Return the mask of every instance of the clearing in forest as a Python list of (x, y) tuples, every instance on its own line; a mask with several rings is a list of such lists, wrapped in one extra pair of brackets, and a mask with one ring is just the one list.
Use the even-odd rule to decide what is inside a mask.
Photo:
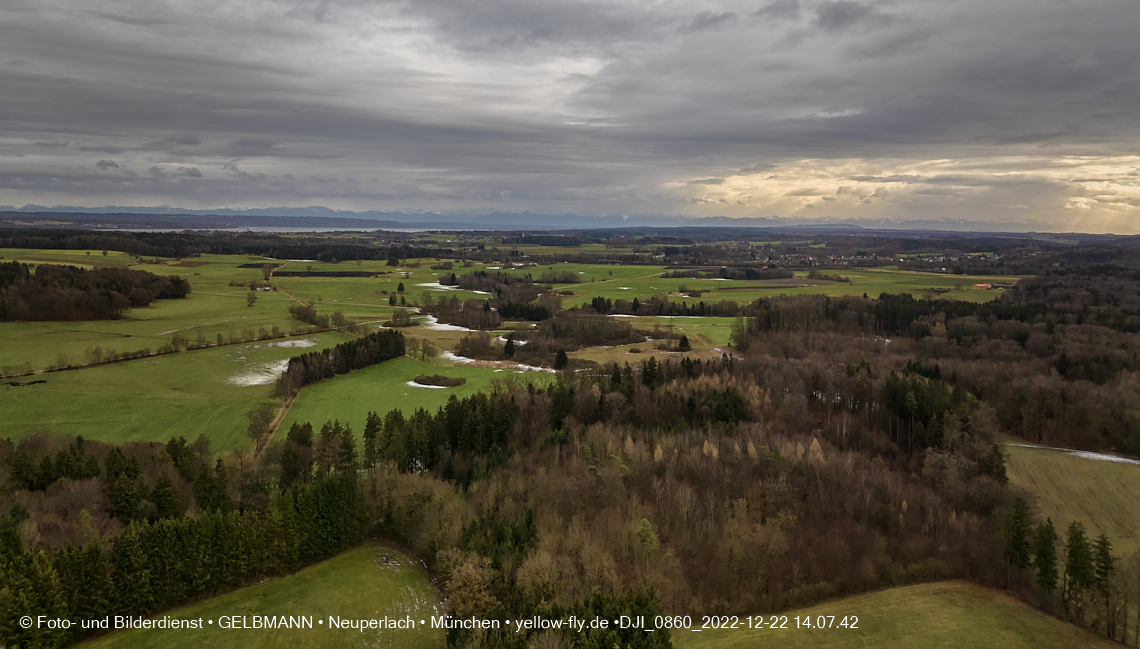
[[(902, 587), (854, 596), (780, 614), (779, 618), (787, 615), (787, 628), (750, 630), (744, 617), (744, 628), (672, 632), (673, 645), (678, 649), (739, 649), (769, 646), (790, 649), (844, 649), (862, 647), (885, 649), (956, 649), (962, 647), (1004, 649), (1069, 649), (1073, 647), (1106, 648), (1120, 646), (1103, 637), (1053, 617), (1000, 591), (962, 581), (947, 581)], [(796, 617), (809, 618), (814, 627), (824, 616), (833, 616), (836, 624), (845, 617), (858, 616), (858, 628), (797, 628)], [(772, 621), (771, 615), (762, 618), (766, 624)]]
[(1127, 559), (1140, 549), (1136, 520), (1140, 520), (1140, 465), (1092, 459), (1073, 454), (1068, 450), (1007, 444), (1003, 447), (1008, 455), (1007, 473), (1011, 483), (1027, 490), (1036, 520), (1051, 517), (1059, 535), (1063, 536), (1071, 520), (1079, 520), (1086, 526), (1092, 539), (1103, 531), (1112, 542), (1114, 555)]
[[(400, 552), (380, 545), (371, 544), (347, 552), (288, 576), (245, 588), (150, 617), (204, 620), (202, 630), (130, 630), (116, 632), (77, 646), (87, 649), (179, 649), (183, 647), (237, 648), (246, 649), (292, 647), (297, 649), (351, 647), (397, 647), (411, 649), (441, 648), (445, 646), (445, 631), (431, 629), (429, 616), (440, 615), (438, 594), (418, 564)], [(219, 629), (222, 616), (238, 616), (237, 624), (254, 625), (253, 616), (311, 616), (312, 628), (274, 629)], [(354, 620), (413, 617), (416, 624), (413, 630), (379, 629), (329, 629), (329, 616)], [(420, 619), (428, 622), (427, 629), (419, 626)]]

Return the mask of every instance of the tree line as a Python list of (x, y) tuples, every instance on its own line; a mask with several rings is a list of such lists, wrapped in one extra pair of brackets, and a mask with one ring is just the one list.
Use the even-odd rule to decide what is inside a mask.
[(150, 272), (120, 268), (100, 268), (89, 270), (76, 267), (47, 264), (37, 265), (33, 273), (30, 266), (19, 262), (0, 263), (0, 321), (89, 320), (120, 318), (126, 309), (147, 306), (156, 299), (174, 299), (183, 298), (190, 293), (190, 283), (177, 276), (161, 277)]
[(392, 330), (382, 330), (357, 339), (341, 343), (329, 349), (292, 357), (277, 383), (276, 389), (279, 395), (294, 396), (302, 387), (334, 376), (396, 358), (404, 355), (405, 341), (402, 333)]

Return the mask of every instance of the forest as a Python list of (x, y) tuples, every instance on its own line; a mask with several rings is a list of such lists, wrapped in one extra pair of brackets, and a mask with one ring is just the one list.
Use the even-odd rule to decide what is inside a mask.
[(161, 277), (149, 272), (118, 268), (97, 268), (92, 270), (51, 264), (41, 264), (32, 269), (29, 265), (17, 262), (0, 263), (0, 321), (94, 320), (119, 318), (127, 308), (145, 307), (155, 300), (185, 298), (191, 291), (189, 282), (177, 276)]
[[(855, 593), (952, 577), (1006, 589), (1052, 614), (1129, 644), (1140, 627), (1140, 556), (1118, 556), (1109, 537), (1092, 533), (1079, 521), (1044, 518), (1008, 476), (1007, 439), (1140, 456), (1140, 278), (1127, 249), (1086, 255), (1096, 263), (1061, 263), (1079, 255), (1035, 242), (1039, 254), (1004, 258), (1036, 271), (986, 302), (907, 294), (775, 296), (741, 303), (681, 295), (594, 299), (566, 308), (552, 283), (576, 278), (561, 272), (534, 277), (488, 270), (440, 274), (439, 284), (488, 293), (478, 299), (424, 296), (416, 306), (444, 322), (470, 327), (454, 350), (469, 358), (541, 363), (558, 370), (543, 377), (505, 372), (484, 391), (450, 399), (441, 408), (401, 410), (380, 394), (365, 420), (298, 421), (276, 436), (265, 435), (266, 421), (249, 419), (254, 448), (217, 453), (206, 436), (111, 444), (41, 432), (0, 444), (0, 636), (7, 646), (64, 647), (87, 630), (28, 636), (15, 621), (26, 609), (73, 617), (108, 610), (147, 615), (298, 569), (371, 537), (392, 539), (427, 566), (451, 615), (506, 619), (561, 615), (770, 614)], [(426, 344), (386, 329), (291, 359), (277, 384), (278, 398), (292, 397), (306, 386), (397, 358)], [(584, 349), (647, 343), (656, 333), (615, 315), (734, 316), (728, 345), (693, 352), (687, 339), (660, 342), (662, 355), (633, 355), (594, 361), (568, 356)], [(561, 647), (668, 647), (671, 634), (592, 629), (564, 636)], [(449, 629), (448, 646), (531, 648), (538, 634)], [(756, 250), (673, 243), (661, 255), (721, 261)], [(753, 265), (676, 272), (781, 279), (788, 271)], [(312, 302), (280, 309), (309, 324), (330, 323)], [(817, 255), (801, 243), (776, 243), (764, 254)], [(526, 322), (500, 339), (488, 331), (506, 320)], [(14, 264), (6, 288), (36, 281)], [(843, 269), (836, 263), (816, 279), (837, 283)], [(390, 246), (366, 252), (399, 260)]]

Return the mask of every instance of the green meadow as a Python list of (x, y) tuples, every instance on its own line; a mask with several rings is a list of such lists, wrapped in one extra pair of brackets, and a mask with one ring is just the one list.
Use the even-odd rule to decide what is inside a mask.
[[(758, 647), (780, 647), (784, 649), (841, 649), (871, 647), (882, 649), (956, 649), (964, 647), (995, 649), (1070, 649), (1075, 647), (1104, 648), (1121, 646), (1104, 637), (1055, 618), (1000, 591), (961, 581), (948, 581), (902, 587), (854, 596), (780, 614), (787, 617), (787, 629), (748, 629), (745, 617), (744, 628), (672, 632), (673, 645), (678, 649), (740, 649)], [(813, 626), (824, 616), (835, 616), (833, 624), (855, 615), (858, 619), (858, 628), (797, 628), (796, 616), (811, 619)], [(763, 618), (766, 623), (773, 619), (770, 615)], [(693, 619), (698, 628), (700, 619)]]
[[(149, 307), (129, 310), (119, 321), (0, 323), (0, 336), (5, 342), (0, 368), (10, 373), (27, 368), (38, 370), (86, 363), (95, 349), (121, 353), (158, 349), (180, 335), (192, 343), (232, 342), (275, 332), (296, 334), (323, 348), (346, 339), (338, 334), (303, 335), (310, 327), (291, 318), (289, 308), (304, 299), (325, 315), (339, 311), (361, 323), (377, 323), (391, 318), (390, 296), (403, 284), (409, 307), (428, 293), (434, 300), (448, 297), (481, 298), (481, 294), (439, 286), (440, 275), (500, 267), (495, 263), (432, 270), (444, 259), (412, 259), (390, 267), (385, 259), (334, 263), (301, 260), (285, 261), (245, 255), (205, 255), (188, 259), (134, 258), (119, 252), (0, 249), (2, 259), (87, 266), (127, 266), (160, 274), (178, 274), (191, 281), (192, 293), (184, 300), (158, 300)], [(220, 451), (248, 446), (246, 413), (264, 403), (280, 404), (272, 394), (272, 378), (264, 375), (255, 384), (234, 384), (234, 377), (274, 367), (305, 349), (273, 346), (285, 341), (225, 345), (115, 364), (39, 374), (0, 384), (7, 415), (0, 424), (0, 436), (18, 439), (37, 431), (77, 435), (109, 442), (164, 441), (178, 434), (191, 439), (205, 433)], [(689, 302), (731, 300), (741, 303), (778, 294), (860, 295), (887, 292), (977, 300), (994, 299), (1001, 291), (967, 289), (970, 284), (1011, 278), (966, 277), (872, 268), (849, 272), (852, 284), (808, 280), (805, 272), (786, 280), (754, 282), (662, 277), (667, 267), (588, 264), (555, 264), (506, 271), (540, 278), (543, 272), (571, 273), (580, 282), (555, 285), (573, 294), (562, 301), (565, 307), (588, 304), (593, 297), (633, 300), (659, 295)], [(335, 417), (361, 428), (368, 410), (438, 408), (452, 394), (464, 396), (485, 388), (495, 379), (515, 374), (511, 369), (446, 363), (442, 359), (430, 364), (405, 358), (305, 388), (294, 402), (281, 430), (298, 420), (318, 424)], [(630, 320), (641, 329), (658, 328), (689, 336), (695, 355), (714, 356), (729, 343), (733, 318), (673, 318), (639, 317)], [(455, 389), (412, 388), (405, 384), (420, 373), (464, 376), (468, 383)], [(445, 349), (452, 348), (464, 332), (413, 327), (403, 333), (428, 340)], [(584, 350), (574, 355), (600, 362), (641, 360), (628, 349), (637, 346)], [(308, 277), (274, 276), (275, 291), (259, 292), (250, 306), (248, 282), (264, 280), (264, 264), (272, 264), (277, 272), (304, 272)], [(698, 299), (676, 296), (680, 288), (706, 291)], [(370, 273), (371, 277), (334, 277), (343, 272)], [(554, 249), (532, 246), (534, 252), (553, 253)], [(655, 353), (647, 342), (642, 352)]]
[(1002, 291), (969, 288), (974, 284), (1017, 281), (1016, 277), (958, 275), (905, 271), (883, 268), (825, 271), (851, 278), (850, 283), (808, 279), (806, 271), (796, 271), (794, 278), (762, 281), (679, 278), (665, 278), (665, 274), (676, 269), (657, 266), (612, 266), (592, 264), (555, 264), (547, 266), (509, 270), (513, 274), (530, 274), (537, 280), (543, 272), (571, 273), (579, 278), (579, 283), (556, 284), (559, 291), (570, 291), (574, 295), (563, 299), (564, 306), (587, 304), (595, 297), (632, 301), (634, 297), (644, 300), (650, 296), (677, 293), (682, 289), (705, 291), (699, 298), (670, 297), (671, 301), (706, 302), (732, 301), (743, 303), (778, 295), (822, 295), (832, 297), (866, 294), (873, 299), (884, 293), (910, 293), (918, 297), (937, 297), (981, 302), (996, 299)]
[[(278, 430), (276, 436), (283, 439), (293, 422), (310, 423), (317, 429), (327, 421), (336, 419), (348, 424), (359, 433), (364, 427), (368, 412), (374, 411), (381, 415), (397, 408), (409, 416), (418, 408), (424, 408), (433, 413), (453, 395), (462, 398), (490, 387), (493, 381), (513, 377), (543, 381), (547, 381), (550, 374), (513, 368), (464, 365), (447, 366), (425, 362), (407, 357), (402, 357), (308, 386), (298, 395)], [(408, 386), (408, 382), (422, 374), (466, 378), (465, 385), (449, 388)]]
[(0, 394), (6, 414), (0, 422), (0, 436), (16, 440), (37, 432), (76, 435), (111, 443), (165, 441), (178, 434), (192, 440), (202, 433), (213, 442), (215, 450), (226, 451), (253, 444), (245, 434), (248, 427), (247, 412), (269, 402), (276, 407), (280, 400), (273, 397), (274, 384), (285, 360), (298, 354), (331, 346), (348, 339), (339, 333), (323, 333), (292, 339), (254, 342), (182, 352), (156, 357), (30, 376), (0, 383)]
[(1073, 520), (1080, 520), (1089, 531), (1090, 538), (1104, 532), (1112, 542), (1115, 556), (1129, 558), (1140, 549), (1140, 543), (1136, 523), (1140, 518), (1140, 466), (1126, 463), (1095, 460), (1073, 455), (1064, 450), (1008, 444), (1003, 448), (1007, 454), (1007, 473), (1011, 483), (1024, 489), (1029, 495), (1030, 504), (1039, 520), (1050, 517), (1062, 538), (1068, 525)]
[[(298, 649), (380, 647), (419, 649), (443, 648), (446, 644), (445, 631), (431, 628), (430, 617), (439, 614), (437, 592), (417, 563), (393, 548), (370, 543), (288, 576), (255, 585), (154, 616), (203, 621), (203, 628), (177, 631), (136, 629), (115, 632), (76, 646), (88, 649), (179, 649), (183, 647), (199, 647), (247, 649), (289, 647)], [(252, 625), (253, 616), (311, 616), (313, 629), (220, 629), (222, 617), (244, 616), (246, 626)], [(329, 616), (351, 620), (413, 617), (415, 629), (330, 629)], [(420, 628), (420, 620), (427, 622), (426, 628)]]

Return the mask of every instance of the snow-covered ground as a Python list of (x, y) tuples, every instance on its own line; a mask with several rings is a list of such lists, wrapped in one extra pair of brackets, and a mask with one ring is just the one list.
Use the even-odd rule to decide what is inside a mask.
[(447, 389), (448, 386), (441, 386), (421, 384), (414, 381), (405, 382), (405, 385), (411, 387), (419, 388), (438, 389)]
[(468, 332), (472, 331), (471, 329), (455, 325), (445, 324), (440, 324), (437, 318), (429, 315), (422, 326), (427, 329), (451, 331), (463, 331)]
[(450, 351), (446, 351), (441, 354), (441, 358), (449, 361), (463, 363), (475, 363), (474, 359), (457, 355)]
[(231, 385), (240, 386), (268, 385), (275, 383), (288, 366), (289, 358), (276, 361), (269, 361), (252, 364), (247, 366), (240, 372), (226, 378), (226, 383)]
[(440, 284), (437, 280), (437, 282), (419, 283), (415, 284), (415, 286), (430, 288), (433, 288), (439, 290), (459, 290), (459, 286), (444, 285)]
[(1020, 443), (1006, 443), (1010, 446), (1051, 450), (1065, 452), (1074, 456), (1092, 460), (1140, 465), (1140, 460), (1118, 456), (1111, 454), (1067, 449)]
[(298, 339), (294, 340), (291, 340), (267, 343), (267, 346), (271, 347), (286, 348), (309, 348), (317, 345), (317, 341), (310, 339)]

